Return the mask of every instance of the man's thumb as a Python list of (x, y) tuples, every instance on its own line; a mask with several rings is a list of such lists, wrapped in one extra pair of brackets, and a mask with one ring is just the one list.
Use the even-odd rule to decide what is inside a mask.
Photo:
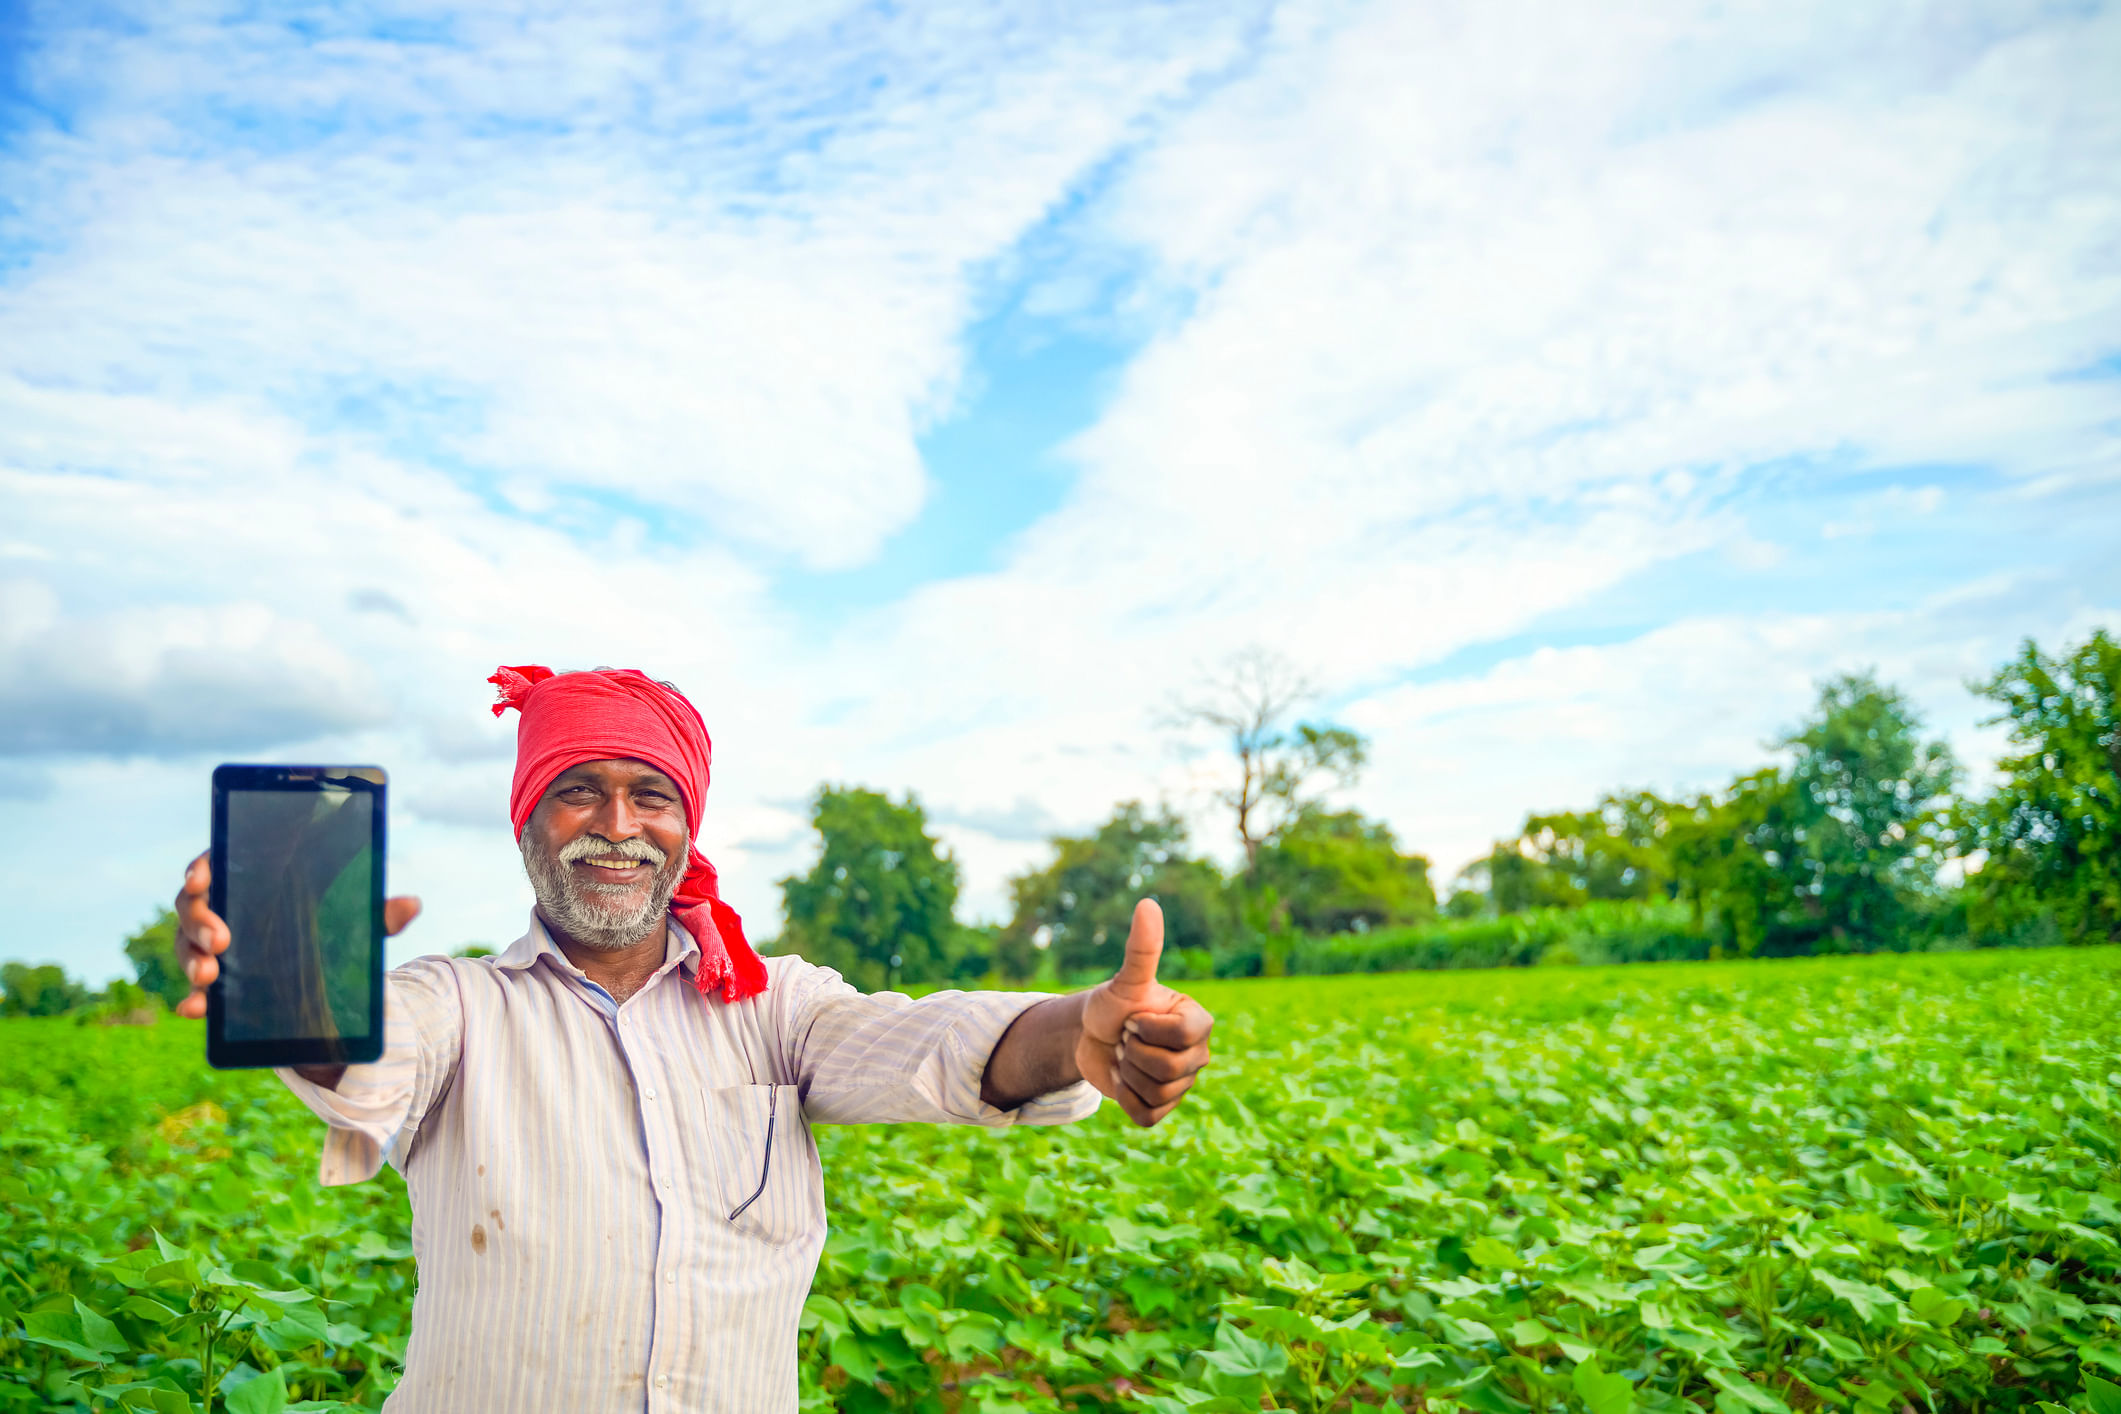
[(1154, 983), (1163, 943), (1163, 918), (1160, 907), (1153, 899), (1144, 898), (1137, 903), (1126, 942), (1124, 959), (1113, 980), (1122, 984), (1142, 987)]

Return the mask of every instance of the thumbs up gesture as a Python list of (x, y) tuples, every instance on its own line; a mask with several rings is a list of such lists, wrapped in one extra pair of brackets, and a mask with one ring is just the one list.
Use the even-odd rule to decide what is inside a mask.
[(1134, 1121), (1145, 1128), (1154, 1125), (1174, 1109), (1209, 1059), (1207, 1042), (1214, 1020), (1196, 1001), (1157, 982), (1156, 973), (1163, 942), (1163, 916), (1156, 902), (1145, 898), (1136, 905), (1121, 967), (1111, 979), (1090, 991), (1085, 998), (1075, 1060), (1081, 1073), (1096, 1089), (1117, 1101)]

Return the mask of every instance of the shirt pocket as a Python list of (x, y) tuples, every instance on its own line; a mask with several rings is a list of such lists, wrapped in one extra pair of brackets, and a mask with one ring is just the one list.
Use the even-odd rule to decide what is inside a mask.
[(707, 1097), (717, 1159), (713, 1220), (724, 1222), (739, 1236), (778, 1246), (821, 1232), (825, 1223), (820, 1166), (797, 1086), (752, 1084), (709, 1090)]

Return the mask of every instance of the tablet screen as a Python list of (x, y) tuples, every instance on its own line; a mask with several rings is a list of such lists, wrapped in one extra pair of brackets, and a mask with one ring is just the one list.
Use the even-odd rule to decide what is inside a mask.
[(353, 1040), (368, 1035), (372, 1016), (374, 847), (377, 797), (369, 791), (322, 785), (312, 789), (228, 790), (226, 797), (226, 917), (233, 943), (223, 958), (223, 1036), (232, 1043), (321, 1037)]

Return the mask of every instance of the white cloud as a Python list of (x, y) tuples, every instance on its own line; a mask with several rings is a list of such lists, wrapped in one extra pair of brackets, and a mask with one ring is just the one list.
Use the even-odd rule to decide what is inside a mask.
[[(388, 761), (400, 810), (393, 878), (429, 897), (419, 947), (506, 939), (523, 889), (501, 815), (513, 728), (483, 711), (495, 663), (637, 664), (686, 687), (716, 732), (718, 777), (702, 832), (739, 908), (770, 933), (778, 876), (807, 862), (799, 802), (820, 779), (918, 791), (968, 871), (967, 913), (992, 915), (1044, 829), (1086, 829), (1122, 798), (1171, 794), (1222, 849), (1197, 762), (1174, 761), (1149, 722), (1199, 663), (1262, 640), (1317, 671), (1340, 713), (1377, 736), (1377, 768), (1356, 799), (1449, 867), (1537, 808), (1629, 783), (1698, 786), (1754, 762), (1827, 670), (1875, 663), (1976, 751), (1964, 683), (2026, 635), (2080, 634), (2121, 599), (2110, 563), (2058, 581), (2032, 538), (1942, 538), (2016, 479), (2026, 506), (2110, 507), (2117, 382), (2056, 376), (2109, 358), (2121, 331), (2120, 19), (2074, 11), (1649, 6), (1579, 17), (1533, 5), (1283, 7), (1256, 29), (1229, 8), (891, 11), (832, 5), (714, 11), (675, 33), (637, 6), (330, 18), (319, 38), (199, 7), (45, 37), (25, 72), (70, 124), (5, 139), (0, 165), (15, 205), (0, 221), (0, 565), (20, 582), (0, 635), (38, 702), (89, 681), (154, 699), (174, 642), (219, 655), (133, 737), (161, 742), (159, 763), (52, 758), (69, 782), (37, 803), (36, 829), (66, 826), (73, 782), (137, 788), (141, 816), (93, 906), (39, 882), (34, 914), (101, 939), (166, 894), (198, 834), (208, 736), (184, 736), (257, 680), (256, 713), (334, 683), (309, 747)], [(924, 504), (915, 438), (957, 395), (966, 326), (997, 279), (1070, 316), (1146, 269), (1100, 316), (1148, 334), (1095, 425), (1073, 441), (1074, 493), (982, 573), (935, 581), (818, 634), (775, 598), (775, 574), (862, 562)], [(1454, 653), (1540, 634), (1652, 575), (1680, 587), (1598, 647), (1526, 651), (1439, 679)], [(1828, 482), (1878, 468), (1971, 467), (1990, 482), (1905, 473), (1911, 491), (1841, 494), (1797, 536), (1758, 513), (1793, 464)], [(1863, 578), (1859, 557), (1919, 513), (1967, 591), (1956, 599)], [(1787, 608), (1822, 523), (1847, 523), (1842, 608)], [(1686, 577), (1739, 566), (1758, 604), (1694, 603)], [(17, 798), (46, 791), (41, 757), (0, 781)]]
[(1945, 502), (1944, 489), (1933, 484), (1919, 487), (1893, 486), (1863, 498), (1853, 509), (1856, 513), (1852, 519), (1826, 522), (1821, 528), (1823, 539), (1841, 539), (1863, 537), (1873, 533), (1885, 522), (1934, 515)]
[[(959, 374), (958, 336), (977, 276), (1126, 136), (1132, 121), (1224, 55), (1238, 16), (1094, 17), (1063, 44), (1037, 43), (990, 17), (973, 16), (948, 35), (889, 29), (853, 54), (808, 57), (779, 88), (711, 44), (662, 55), (668, 40), (621, 9), (605, 14), (556, 11), (520, 26), (469, 13), (445, 23), (459, 42), (392, 44), (354, 34), (327, 45), (267, 25), (143, 24), (137, 36), (97, 30), (110, 80), (71, 131), (38, 131), (5, 165), (38, 218), (27, 264), (0, 292), (0, 421), (17, 428), (8, 455), (24, 468), (113, 470), (158, 482), (271, 471), (296, 455), (291, 421), (344, 438), (347, 400), (431, 404), (421, 440), (526, 498), (589, 494), (682, 511), (702, 533), (832, 567), (857, 563), (917, 513), (927, 490), (913, 435), (947, 401)], [(199, 97), (232, 82), (231, 104), (256, 108), (264, 127), (318, 123), (323, 135), (290, 151), (214, 119)], [(510, 142), (481, 131), (526, 124)]]
[(337, 734), (382, 722), (385, 712), (368, 675), (316, 633), (313, 626), (281, 617), (263, 602), (221, 604), (198, 610), (140, 608), (97, 616), (63, 616), (57, 596), (37, 580), (0, 583), (0, 756), (99, 754), (121, 757), (184, 755), (217, 748), (258, 750)]

